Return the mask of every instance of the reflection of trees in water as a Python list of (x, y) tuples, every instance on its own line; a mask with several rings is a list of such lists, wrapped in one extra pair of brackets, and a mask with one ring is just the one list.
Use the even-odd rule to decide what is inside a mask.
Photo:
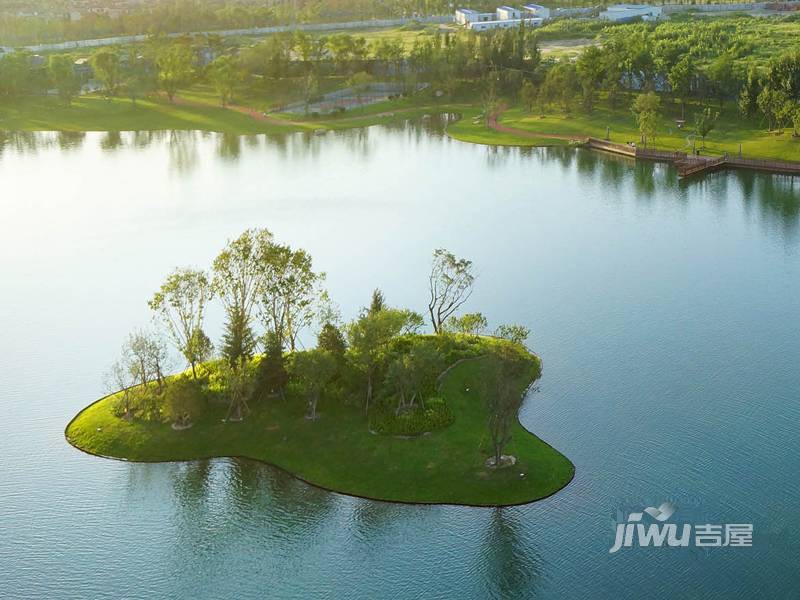
[(84, 143), (86, 136), (86, 132), (73, 132), (63, 131), (57, 133), (57, 143), (59, 148), (64, 151), (80, 148)]
[(221, 133), (217, 135), (217, 155), (221, 158), (227, 160), (237, 160), (241, 154), (241, 136), (229, 133)]
[(485, 537), (484, 547), (479, 554), (483, 560), (483, 580), (487, 589), (486, 598), (532, 598), (541, 579), (542, 560), (538, 553), (529, 545), (531, 541), (522, 534), (522, 527), (519, 521), (520, 511), (507, 508), (496, 508), (491, 511)]
[(193, 131), (185, 131), (171, 130), (167, 141), (169, 156), (169, 169), (180, 175), (187, 174), (193, 171), (198, 163), (197, 139), (198, 137), (197, 133)]
[(123, 147), (123, 138), (119, 131), (109, 131), (102, 135), (100, 142), (101, 149), (105, 151), (113, 151)]
[[(403, 531), (403, 520), (414, 519), (414, 512), (420, 508), (384, 502), (358, 499), (353, 501), (353, 509), (350, 517), (355, 535), (360, 539), (372, 539), (381, 534), (386, 533), (387, 529)], [(421, 509), (428, 511), (428, 507)]]

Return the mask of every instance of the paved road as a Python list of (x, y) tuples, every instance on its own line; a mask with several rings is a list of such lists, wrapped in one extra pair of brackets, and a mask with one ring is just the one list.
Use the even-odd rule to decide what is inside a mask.
[[(449, 15), (437, 15), (425, 17), (358, 21), (334, 23), (319, 23), (226, 30), (197, 32), (185, 32), (168, 34), (168, 37), (180, 37), (186, 35), (207, 35), (212, 34), (224, 37), (231, 36), (262, 35), (296, 30), (303, 31), (326, 31), (348, 29), (381, 28), (397, 27), (414, 22), (431, 23), (449, 23), (453, 21), (453, 17)], [(32, 52), (64, 51), (82, 48), (86, 48), (133, 43), (145, 41), (149, 36), (145, 34), (72, 41), (25, 46), (24, 48)], [(0, 48), (11, 52), (13, 48)]]

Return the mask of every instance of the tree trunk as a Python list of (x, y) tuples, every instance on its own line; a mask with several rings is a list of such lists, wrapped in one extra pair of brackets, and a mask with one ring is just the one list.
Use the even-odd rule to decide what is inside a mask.
[(193, 361), (191, 362), (191, 366), (193, 377), (193, 379), (197, 380), (196, 369), (196, 365), (195, 361)]

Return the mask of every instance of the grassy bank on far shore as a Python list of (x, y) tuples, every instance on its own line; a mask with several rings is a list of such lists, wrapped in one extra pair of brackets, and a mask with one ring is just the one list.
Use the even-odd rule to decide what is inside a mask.
[[(305, 403), (300, 398), (274, 399), (257, 402), (243, 422), (224, 422), (226, 405), (212, 404), (189, 430), (175, 431), (164, 421), (127, 420), (113, 414), (114, 397), (103, 399), (83, 410), (66, 428), (68, 442), (89, 453), (138, 461), (177, 461), (220, 456), (242, 456), (273, 464), (310, 483), (342, 493), (390, 501), (482, 505), (507, 505), (531, 502), (550, 495), (567, 485), (574, 475), (574, 466), (562, 454), (523, 428), (515, 417), (512, 427), (512, 440), (505, 451), (519, 459), (516, 465), (499, 469), (486, 468), (484, 462), (491, 453), (487, 424), (487, 404), (478, 392), (490, 366), (485, 357), (457, 363), (446, 375), (440, 389), (456, 420), (446, 428), (410, 439), (370, 433), (360, 403), (322, 402), (319, 419), (310, 421), (305, 418)], [(516, 383), (520, 394), (542, 373), (539, 358), (530, 355), (528, 370)]]
[[(441, 102), (428, 93), (412, 98), (390, 100), (350, 110), (339, 116), (322, 115), (315, 118), (309, 115), (267, 112), (266, 102), (245, 96), (232, 106), (222, 107), (208, 86), (196, 86), (180, 93), (174, 103), (157, 94), (134, 103), (129, 99), (120, 97), (108, 99), (93, 95), (77, 98), (70, 107), (51, 97), (31, 97), (0, 105), (0, 131), (95, 131), (198, 130), (229, 133), (235, 135), (345, 129), (400, 122), (436, 113), (455, 113), (464, 117), (448, 126), (447, 132), (451, 137), (466, 142), (490, 145), (521, 146), (548, 146), (569, 144), (568, 140), (557, 137), (605, 137), (608, 130), (611, 141), (622, 143), (640, 141), (634, 114), (627, 107), (631, 98), (622, 99), (618, 108), (611, 110), (603, 100), (589, 115), (576, 107), (568, 114), (552, 106), (542, 115), (538, 109), (528, 112), (517, 106), (502, 112), (498, 124), (515, 131), (498, 131), (486, 125), (482, 109), (475, 101)], [(734, 103), (728, 102), (721, 111), (717, 124), (705, 140), (704, 155), (739, 154), (740, 148), (744, 157), (800, 161), (800, 138), (793, 136), (791, 128), (769, 132), (763, 125), (739, 117)], [(700, 106), (688, 105), (685, 125), (679, 129), (675, 117), (680, 111), (675, 104), (664, 101), (658, 136), (654, 142), (654, 147), (691, 153), (693, 145), (700, 150), (704, 142), (692, 133), (693, 116)]]

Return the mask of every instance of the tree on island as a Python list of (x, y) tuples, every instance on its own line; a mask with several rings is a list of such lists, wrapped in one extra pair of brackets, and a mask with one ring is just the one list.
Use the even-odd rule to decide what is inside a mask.
[(175, 347), (186, 359), (192, 370), (193, 377), (197, 378), (196, 365), (210, 357), (212, 350), (212, 343), (203, 330), (203, 323), (206, 309), (213, 296), (213, 291), (205, 271), (184, 268), (174, 270), (147, 304), (153, 310), (164, 325)]
[(510, 324), (512, 325), (501, 325), (496, 329), (495, 334), (496, 337), (502, 338), (515, 343), (523, 345), (529, 336), (530, 334), (530, 329), (522, 325)]
[(266, 229), (248, 229), (237, 238), (229, 241), (227, 245), (214, 260), (212, 285), (214, 292), (221, 300), (225, 308), (228, 319), (228, 328), (235, 327), (237, 331), (228, 331), (233, 339), (245, 339), (247, 329), (252, 336), (252, 323), (253, 313), (262, 290), (268, 257), (273, 247), (273, 235)]
[(265, 352), (257, 368), (253, 387), (255, 396), (261, 398), (278, 394), (281, 398), (285, 400), (285, 390), (289, 377), (286, 369), (284, 356), (280, 338), (269, 331), (266, 336), (265, 347)]
[(117, 398), (115, 405), (115, 410), (118, 415), (127, 420), (132, 420), (136, 403), (136, 392), (134, 388), (138, 383), (129, 364), (126, 364), (124, 358), (114, 362), (105, 376), (105, 389), (110, 394), (116, 394)]
[(192, 420), (198, 416), (203, 409), (203, 387), (201, 382), (183, 375), (174, 379), (166, 389), (164, 397), (165, 416), (172, 421), (173, 429), (186, 429), (192, 425)]
[(444, 368), (444, 361), (442, 356), (435, 347), (428, 345), (418, 345), (398, 356), (389, 364), (386, 376), (386, 384), (398, 395), (398, 402), (395, 413), (398, 415), (415, 407), (418, 399), (422, 404), (426, 387), (430, 387)]
[(444, 332), (443, 324), (468, 300), (472, 293), (472, 288), (475, 277), (472, 271), (472, 262), (465, 259), (458, 259), (451, 253), (444, 249), (436, 249), (433, 255), (433, 264), (429, 279), (429, 298), (428, 309), (432, 325), (435, 333), (439, 334)]
[(265, 328), (279, 338), (283, 347), (288, 346), (291, 351), (295, 351), (297, 338), (300, 332), (311, 324), (315, 316), (315, 306), (318, 300), (324, 297), (321, 285), (325, 277), (324, 273), (314, 273), (311, 256), (303, 250), (293, 250), (287, 245), (276, 244), (271, 241), (263, 247), (263, 255), (262, 270), (258, 294), (260, 317)]
[(389, 342), (395, 337), (404, 332), (416, 331), (422, 325), (422, 317), (413, 311), (389, 308), (385, 308), (374, 313), (366, 311), (348, 327), (348, 338), (350, 349), (348, 356), (353, 367), (359, 372), (363, 374), (366, 380), (365, 413), (368, 414), (373, 395), (374, 379), (377, 368), (380, 364)]
[(225, 418), (234, 421), (241, 421), (245, 413), (249, 412), (248, 398), (251, 394), (251, 380), (248, 365), (253, 356), (256, 344), (254, 335), (242, 312), (233, 306), (228, 312), (223, 339), (222, 350), (224, 370), (228, 388), (229, 408)]
[(487, 403), (488, 413), (487, 425), (493, 453), (488, 465), (495, 467), (503, 466), (503, 451), (512, 438), (511, 429), (522, 402), (523, 396), (518, 393), (518, 379), (524, 374), (525, 364), (514, 351), (502, 347), (495, 350), (492, 356), (488, 357), (489, 366), (480, 383)]
[(385, 308), (385, 300), (384, 296), (382, 292), (379, 288), (375, 288), (372, 294), (370, 305), (367, 311), (371, 314), (377, 313)]
[(451, 316), (446, 323), (446, 329), (449, 331), (471, 335), (482, 335), (488, 327), (488, 322), (486, 318), (483, 314), (479, 313), (468, 313), (459, 317), (455, 316)]
[(317, 419), (317, 408), (321, 393), (336, 374), (337, 368), (336, 358), (331, 353), (324, 350), (316, 349), (298, 353), (294, 357), (292, 370), (303, 386), (307, 396), (307, 408), (306, 419), (313, 420)]
[(167, 348), (162, 339), (154, 334), (140, 330), (137, 330), (130, 334), (123, 347), (123, 357), (135, 380), (144, 388), (152, 381), (156, 381), (159, 393), (163, 389), (164, 381), (164, 373), (167, 365), (168, 357)]

